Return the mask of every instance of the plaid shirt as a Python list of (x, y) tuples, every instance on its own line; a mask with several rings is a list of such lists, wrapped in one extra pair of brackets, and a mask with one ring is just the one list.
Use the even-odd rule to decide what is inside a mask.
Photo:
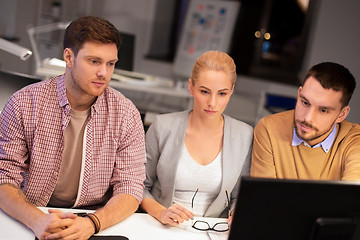
[[(37, 206), (46, 206), (56, 185), (62, 161), (62, 152), (64, 148), (64, 132), (70, 120), (70, 105), (67, 99), (63, 75), (49, 80), (27, 86), (13, 95), (9, 100), (0, 115), (0, 184), (7, 183), (13, 184), (21, 188), (30, 202)], [(91, 108), (91, 116), (88, 122), (84, 136), (85, 142), (83, 152), (83, 164), (78, 195), (74, 207), (81, 207), (103, 205), (113, 195), (124, 193), (134, 195), (140, 204), (142, 199), (145, 175), (145, 160), (144, 131), (139, 112), (129, 99), (108, 86), (104, 93), (99, 96)]]

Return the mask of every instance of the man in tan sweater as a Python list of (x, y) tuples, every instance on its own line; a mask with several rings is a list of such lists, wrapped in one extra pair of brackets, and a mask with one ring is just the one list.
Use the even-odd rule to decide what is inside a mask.
[(252, 155), (251, 176), (269, 178), (306, 179), (323, 180), (360, 180), (360, 128), (359, 124), (349, 122), (345, 120), (350, 110), (349, 102), (356, 86), (356, 82), (352, 74), (343, 66), (337, 63), (325, 62), (314, 66), (308, 71), (302, 84), (299, 88), (296, 107), (292, 110), (267, 116), (260, 120), (254, 131), (253, 151)]

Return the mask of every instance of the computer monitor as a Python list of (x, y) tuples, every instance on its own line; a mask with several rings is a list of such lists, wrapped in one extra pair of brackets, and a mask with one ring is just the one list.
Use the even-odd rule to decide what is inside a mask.
[(118, 53), (118, 60), (116, 64), (115, 63), (115, 68), (122, 69), (120, 70), (132, 71), (133, 69), (134, 61), (135, 41), (135, 35), (123, 32), (120, 32), (121, 42), (122, 42)]
[(269, 179), (242, 177), (237, 202), (229, 236), (229, 240), (356, 240), (360, 239), (360, 183), (340, 181), (321, 181), (299, 180)]

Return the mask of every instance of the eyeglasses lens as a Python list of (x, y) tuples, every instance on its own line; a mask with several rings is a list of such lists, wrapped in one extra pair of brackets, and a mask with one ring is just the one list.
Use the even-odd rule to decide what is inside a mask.
[(220, 232), (226, 231), (229, 230), (229, 226), (227, 222), (219, 222), (221, 223), (217, 223), (213, 226), (213, 230)]
[(208, 223), (203, 221), (196, 221), (193, 225), (194, 228), (196, 229), (205, 231), (209, 229), (210, 227)]

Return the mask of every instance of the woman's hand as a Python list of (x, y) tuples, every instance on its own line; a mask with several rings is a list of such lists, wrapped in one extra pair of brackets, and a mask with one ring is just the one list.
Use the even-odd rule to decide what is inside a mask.
[(234, 212), (234, 210), (232, 210), (230, 214), (228, 219), (227, 220), (229, 226), (231, 226), (232, 221)]
[(168, 224), (172, 226), (177, 226), (178, 224), (193, 218), (194, 216), (194, 214), (185, 208), (178, 204), (173, 204), (173, 205), (166, 209), (165, 209), (161, 212), (160, 221), (160, 222), (164, 224)]

